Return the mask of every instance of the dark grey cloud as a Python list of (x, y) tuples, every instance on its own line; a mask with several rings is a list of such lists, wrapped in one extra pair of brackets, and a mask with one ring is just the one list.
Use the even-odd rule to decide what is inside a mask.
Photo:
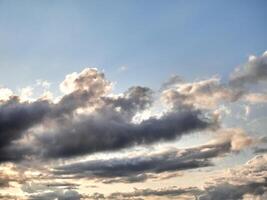
[(50, 110), (50, 104), (46, 101), (38, 101), (31, 103), (22, 103), (18, 102), (18, 98), (14, 97), (13, 98), (1, 105), (0, 106), (0, 148), (10, 144), (10, 142), (20, 137), (23, 131), (40, 122)]
[(244, 138), (245, 136), (236, 135), (233, 137), (226, 137), (218, 138), (215, 143), (199, 146), (199, 147), (184, 149), (185, 150), (172, 149), (164, 152), (147, 155), (131, 157), (129, 158), (116, 158), (105, 160), (95, 160), (85, 161), (67, 165), (65, 165), (55, 168), (53, 172), (56, 176), (70, 176), (73, 178), (95, 178), (102, 181), (103, 183), (126, 182), (124, 183), (143, 182), (150, 178), (155, 178), (155, 175), (159, 175), (164, 172), (171, 172), (212, 166), (212, 159), (219, 157), (231, 152), (237, 152), (236, 146), (236, 142), (244, 143), (249, 138)]
[(267, 148), (259, 147), (255, 147), (254, 150), (255, 155), (256, 154), (267, 153)]
[(157, 156), (145, 157), (138, 157), (127, 159), (128, 158), (123, 159), (97, 160), (74, 164), (56, 168), (55, 172), (54, 170), (55, 175), (73, 175), (77, 174), (79, 178), (82, 173), (84, 177), (112, 178), (119, 177), (129, 177), (140, 174), (148, 172), (153, 173), (159, 173), (169, 171), (181, 170), (197, 168), (202, 167), (211, 166), (210, 162), (204, 159), (188, 158), (181, 156), (182, 157), (176, 156), (177, 152), (168, 152)]
[(0, 107), (0, 148), (10, 144), (13, 141), (21, 137), (22, 134), (28, 129), (42, 122), (46, 118), (51, 120), (55, 120), (56, 118), (72, 114), (74, 110), (80, 107), (83, 107), (96, 101), (96, 99), (105, 93), (108, 83), (105, 79), (104, 75), (92, 69), (86, 70), (87, 73), (83, 73), (74, 80), (75, 84), (75, 90), (70, 93), (65, 95), (57, 104), (53, 103), (46, 100), (37, 100), (33, 102), (22, 102), (18, 96), (12, 96), (9, 100), (1, 102)]
[(72, 113), (78, 108), (90, 105), (94, 105), (99, 97), (104, 94), (109, 83), (105, 79), (103, 74), (91, 69), (85, 70), (86, 73), (81, 73), (74, 81), (75, 90), (67, 94), (57, 103), (53, 103), (46, 100), (37, 100), (33, 102), (21, 102), (20, 98), (16, 96), (12, 96), (9, 100), (1, 102), (0, 107), (0, 162), (12, 160), (21, 160), (26, 155), (23, 153), (30, 153), (30, 147), (19, 147), (11, 143), (23, 137), (28, 129), (41, 124), (46, 120), (55, 122), (57, 120), (62, 126), (62, 122), (68, 120), (72, 120)]
[[(149, 107), (152, 103), (152, 91), (148, 88), (138, 86), (131, 88), (118, 98), (103, 97), (108, 89), (110, 83), (106, 81), (103, 73), (101, 73), (94, 69), (87, 69), (80, 73), (72, 80), (65, 79), (65, 84), (70, 84), (74, 89), (62, 97), (58, 103), (53, 103), (46, 100), (39, 100), (32, 102), (21, 102), (19, 97), (12, 97), (8, 100), (0, 104), (0, 162), (7, 161), (17, 161), (29, 156), (41, 153), (46, 150), (32, 148), (35, 144), (31, 144), (20, 146), (17, 141), (25, 136), (28, 130), (39, 125), (47, 126), (47, 124), (54, 124), (50, 128), (60, 129), (59, 127), (68, 124), (73, 124), (74, 111), (79, 108), (89, 107), (93, 108), (99, 106), (98, 104), (102, 104), (102, 110), (107, 109), (111, 110), (120, 109), (117, 113), (118, 117), (128, 119), (129, 122), (135, 113)], [(91, 124), (93, 128), (101, 124)], [(81, 137), (87, 137), (84, 131)], [(94, 118), (101, 116), (96, 111), (95, 115), (99, 115)], [(90, 118), (88, 124), (93, 123)], [(86, 123), (85, 119), (84, 121), (79, 123)], [(68, 127), (72, 129), (76, 127)]]
[[(100, 180), (101, 182), (106, 184), (119, 183), (133, 183), (144, 182), (148, 179), (151, 178), (155, 178), (157, 177), (151, 174), (139, 174), (137, 175), (132, 175), (119, 177), (113, 178), (103, 178), (102, 176), (102, 180), (100, 177)], [(84, 177), (84, 176), (88, 177), (90, 175), (82, 174), (81, 172), (80, 177)]]
[(54, 187), (66, 189), (76, 189), (79, 185), (79, 184), (64, 182), (48, 182), (47, 184), (46, 182), (46, 186), (49, 188), (50, 187)]
[[(13, 160), (20, 160), (23, 156), (22, 151), (20, 153), (11, 147), (14, 141), (21, 138), (29, 128), (41, 122), (48, 114), (51, 110), (51, 104), (47, 101), (38, 101), (31, 103), (24, 102), (24, 103), (19, 102), (18, 97), (12, 97), (11, 99), (4, 103), (0, 105), (0, 161)], [(22, 150), (26, 152), (26, 149)]]
[(141, 111), (151, 106), (153, 102), (153, 92), (150, 88), (144, 87), (137, 86), (133, 87), (130, 87), (122, 96), (110, 98), (111, 97), (103, 97), (102, 100), (104, 100), (106, 106), (110, 106), (114, 109), (118, 109), (123, 117), (125, 117), (129, 120), (131, 120), (134, 115), (139, 111)]
[(204, 116), (200, 111), (193, 110), (189, 110), (181, 112), (169, 112), (159, 118), (154, 118), (152, 117), (137, 124), (130, 122), (116, 111), (105, 108), (92, 115), (82, 118), (77, 122), (70, 122), (70, 124), (55, 130), (51, 133), (44, 134), (38, 139), (44, 150), (43, 154), (48, 157), (68, 157), (78, 155), (82, 155), (88, 153), (92, 153), (104, 151), (112, 151), (137, 145), (146, 145), (161, 141), (169, 141), (196, 130), (203, 130), (216, 127), (217, 121)]

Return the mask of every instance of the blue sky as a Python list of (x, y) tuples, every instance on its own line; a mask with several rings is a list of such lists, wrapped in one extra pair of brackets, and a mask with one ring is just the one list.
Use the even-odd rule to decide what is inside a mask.
[[(178, 74), (188, 79), (204, 78), (216, 74), (226, 78), (235, 67), (245, 61), (250, 54), (260, 54), (266, 49), (267, 37), (266, 20), (267, 16), (266, 9), (267, 4), (265, 0), (247, 1), (197, 1), (188, 2), (184, 1), (143, 1), (139, 0), (135, 1), (50, 1), (4, 1), (0, 0), (0, 75), (1, 85), (9, 86), (13, 89), (31, 84), (37, 79), (41, 78), (56, 83), (62, 81), (67, 73), (78, 71), (86, 67), (97, 67), (105, 71), (109, 79), (119, 82), (117, 89), (121, 91), (132, 85), (139, 84), (157, 88), (159, 84), (173, 74)], [(118, 69), (123, 65), (129, 69), (121, 73)]]

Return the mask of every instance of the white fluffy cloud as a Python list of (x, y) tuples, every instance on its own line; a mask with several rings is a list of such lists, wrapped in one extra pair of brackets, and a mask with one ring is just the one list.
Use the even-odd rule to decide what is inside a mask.
[(5, 101), (9, 99), (13, 94), (12, 90), (11, 90), (7, 88), (0, 87), (0, 101)]

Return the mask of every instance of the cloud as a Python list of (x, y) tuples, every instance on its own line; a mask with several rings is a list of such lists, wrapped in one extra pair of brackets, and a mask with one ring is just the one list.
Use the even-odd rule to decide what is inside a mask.
[(252, 104), (265, 103), (267, 103), (267, 94), (261, 93), (251, 93), (249, 94), (248, 94), (244, 96), (244, 100)]
[[(63, 96), (59, 102), (55, 104), (46, 100), (38, 100), (31, 102), (21, 102), (21, 98), (17, 96), (13, 96), (6, 101), (1, 104), (0, 111), (0, 135), (4, 134), (3, 138), (4, 137), (10, 138), (6, 140), (1, 140), (0, 148), (2, 143), (9, 144), (10, 139), (15, 138), (20, 136), (20, 133), (24, 131), (33, 126), (43, 122), (44, 116), (52, 120), (62, 116), (71, 115), (77, 108), (86, 106), (90, 104), (96, 103), (97, 99), (106, 92), (107, 88), (109, 87), (109, 83), (105, 79), (103, 74), (98, 72), (94, 69), (87, 69), (76, 75), (78, 76), (74, 79), (72, 84), (74, 88), (72, 92)], [(65, 79), (62, 84), (66, 82), (71, 84), (69, 80)]]
[(69, 190), (78, 189), (76, 188), (80, 185), (76, 184), (67, 182), (59, 182), (53, 181), (55, 182), (26, 182), (22, 185), (21, 190), (24, 192), (32, 194), (33, 193), (39, 193), (45, 191), (54, 190), (52, 191), (65, 190)]
[(123, 95), (112, 97), (103, 97), (102, 100), (103, 100), (105, 105), (108, 106), (112, 107), (112, 109), (114, 109), (120, 112), (120, 114), (127, 118), (129, 120), (131, 120), (135, 114), (139, 111), (145, 110), (146, 109), (150, 107), (153, 103), (153, 92), (150, 88), (137, 86), (133, 86), (135, 87), (130, 87)]
[(227, 199), (232, 200), (243, 199), (244, 196), (248, 194), (259, 197), (263, 195), (267, 190), (267, 154), (263, 155), (257, 156), (250, 160), (244, 165), (231, 170), (214, 180), (214, 183), (212, 183), (207, 187), (205, 189), (205, 193), (198, 198), (201, 200), (210, 200), (215, 199), (220, 200)]
[(75, 190), (77, 190), (79, 185), (74, 183), (68, 182), (57, 181), (47, 180), (45, 178), (45, 183), (39, 176), (38, 180), (34, 180), (30, 179), (23, 183), (21, 187), (22, 191), (27, 194), (28, 198), (26, 199), (31, 200), (49, 200), (53, 199), (64, 200), (80, 200), (82, 196)]
[(152, 176), (158, 174), (166, 172), (171, 172), (205, 167), (213, 165), (211, 159), (223, 156), (228, 153), (237, 152), (247, 147), (252, 143), (252, 139), (239, 129), (227, 129), (225, 130), (221, 130), (217, 135), (216, 139), (210, 141), (208, 144), (197, 147), (182, 150), (176, 149), (172, 149), (159, 153), (150, 154), (145, 156), (139, 156), (123, 158), (115, 158), (107, 160), (93, 160), (66, 165), (55, 168), (54, 174), (62, 176), (67, 175), (72, 175), (78, 177), (103, 179), (103, 183), (122, 182), (136, 182), (140, 181), (142, 182), (149, 178), (155, 178)]
[[(179, 156), (177, 151), (170, 151), (158, 155), (154, 155), (143, 157), (138, 157), (118, 159), (102, 160), (96, 160), (78, 163), (62, 166), (55, 169), (55, 175), (78, 175), (79, 179), (82, 175), (83, 177), (102, 178), (131, 177), (136, 175), (140, 175), (144, 173), (160, 173), (168, 171), (182, 170), (198, 168), (202, 167), (211, 166), (210, 162), (200, 158), (198, 160), (197, 156), (202, 157), (196, 152), (187, 152)], [(203, 157), (209, 153), (203, 153)], [(196, 156), (196, 158), (193, 157)]]
[(266, 136), (261, 138), (260, 138), (257, 143), (259, 145), (253, 148), (254, 149), (254, 153), (257, 154), (262, 154), (267, 153), (267, 148), (266, 146), (267, 142), (267, 138)]
[(208, 119), (203, 116), (200, 111), (192, 111), (190, 110), (182, 112), (171, 112), (166, 114), (159, 118), (152, 117), (137, 124), (135, 124), (125, 120), (119, 113), (112, 110), (103, 110), (95, 114), (81, 119), (76, 123), (70, 123), (70, 124), (60, 128), (51, 133), (43, 134), (39, 139), (39, 144), (40, 142), (45, 150), (44, 154), (49, 157), (68, 157), (76, 155), (82, 155), (88, 153), (92, 153), (104, 151), (112, 151), (137, 145), (144, 145), (151, 144), (162, 141), (169, 141), (196, 130), (202, 130), (214, 127), (217, 124), (212, 119)]
[(15, 200), (25, 200), (25, 198), (22, 198), (14, 195), (10, 195), (6, 194), (7, 195), (1, 194), (0, 195), (0, 199), (3, 200), (12, 200), (10, 199)]
[(257, 57), (256, 56), (250, 57), (250, 58), (247, 63), (246, 62), (242, 69), (238, 69), (233, 73), (231, 75), (230, 80), (230, 84), (235, 87), (243, 87), (249, 84), (256, 84), (262, 82), (266, 82), (267, 80), (267, 52), (264, 52), (261, 56)]
[(256, 140), (247, 135), (242, 129), (238, 128), (227, 128), (229, 129), (225, 129), (219, 130), (217, 134), (216, 135), (216, 139), (212, 140), (210, 143), (211, 144), (218, 144), (229, 143), (232, 151), (239, 151), (252, 145), (252, 144), (256, 144)]
[[(22, 103), (18, 102), (18, 99), (14, 97), (0, 106), (0, 152), (4, 150), (8, 146), (15, 140), (20, 138), (27, 129), (36, 124), (41, 122), (45, 117), (48, 112), (50, 112), (50, 104), (46, 101), (37, 101), (33, 103)], [(5, 160), (6, 154), (0, 153), (0, 160)]]
[(42, 193), (29, 196), (28, 200), (49, 200), (53, 199), (62, 200), (80, 200), (82, 196), (77, 191), (73, 190), (56, 190), (58, 191), (48, 192), (42, 192)]
[(172, 76), (166, 81), (162, 84), (161, 90), (163, 90), (171, 87), (175, 87), (176, 84), (179, 84), (184, 82), (183, 78), (177, 75), (174, 75)]
[(29, 146), (23, 148), (16, 145), (12, 146), (15, 141), (22, 138), (29, 129), (42, 124), (46, 121), (55, 122), (60, 119), (60, 123), (62, 124), (63, 120), (71, 120), (74, 111), (79, 108), (87, 106), (89, 104), (97, 104), (98, 98), (106, 92), (108, 85), (102, 73), (98, 73), (95, 69), (86, 69), (73, 80), (74, 91), (62, 97), (56, 104), (47, 100), (36, 100), (32, 102), (24, 101), (21, 97), (15, 96), (10, 97), (10, 98), (2, 103), (0, 107), (0, 153), (0, 161), (17, 160), (25, 156), (19, 153), (28, 150)]
[(13, 94), (12, 90), (8, 89), (9, 88), (0, 87), (0, 104), (1, 106), (1, 102), (7, 101)]
[(163, 102), (164, 102), (172, 107), (184, 107), (184, 106), (197, 108), (204, 109), (208, 109), (215, 108), (220, 102), (225, 101), (232, 101), (237, 98), (235, 94), (229, 89), (221, 84), (219, 78), (213, 78), (190, 83), (184, 82), (176, 84), (173, 87), (163, 90), (161, 99), (162, 98)]
[(8, 177), (0, 177), (0, 188), (10, 187), (9, 186), (9, 181), (10, 181)]
[(20, 100), (23, 101), (30, 101), (32, 97), (33, 93), (33, 89), (35, 88), (29, 86), (27, 87), (21, 88), (19, 91), (20, 95), (18, 96), (20, 96)]
[(173, 198), (178, 197), (182, 195), (187, 195), (198, 194), (199, 192), (199, 190), (198, 189), (193, 187), (192, 188), (180, 189), (182, 188), (171, 187), (173, 188), (154, 189), (136, 189), (135, 191), (126, 193), (122, 193), (118, 192), (119, 193), (113, 193), (106, 198), (109, 199), (130, 199), (140, 197), (156, 197)]
[[(64, 81), (60, 84), (60, 88), (65, 95), (55, 103), (48, 100), (37, 100), (30, 102), (22, 102), (20, 98), (15, 96), (11, 97), (2, 103), (0, 109), (0, 138), (2, 138), (0, 143), (1, 161), (15, 160), (19, 160), (29, 156), (34, 156), (51, 158), (70, 157), (105, 151), (113, 151), (137, 145), (147, 145), (162, 141), (168, 141), (179, 138), (180, 136), (199, 130), (204, 130), (217, 127), (218, 122), (215, 115), (208, 115), (206, 111), (217, 106), (222, 100), (234, 101), (238, 95), (229, 88), (221, 84), (219, 79), (215, 77), (210, 79), (190, 83), (182, 82), (178, 76), (172, 77), (165, 85), (161, 97), (166, 104), (171, 106), (169, 111), (161, 114), (159, 117), (149, 117), (139, 123), (134, 123), (133, 119), (136, 114), (150, 108), (153, 104), (155, 100), (154, 92), (150, 88), (138, 86), (129, 88), (126, 92), (120, 95), (110, 95), (112, 84), (105, 77), (104, 73), (100, 72), (94, 68), (88, 68), (79, 73), (74, 73), (67, 75)], [(35, 139), (31, 139), (35, 147), (31, 149), (31, 144), (26, 145), (16, 141), (21, 139), (32, 129), (39, 126), (43, 129), (42, 133), (30, 135)], [(262, 63), (263, 61), (254, 61), (262, 57), (248, 61), (251, 62)], [(85, 111), (80, 114), (77, 112), (81, 110)]]
[(136, 200), (151, 199), (177, 199), (177, 198), (186, 200), (193, 196), (197, 196), (201, 191), (197, 188), (193, 187), (188, 188), (168, 187), (164, 188), (158, 189), (152, 189), (148, 188), (144, 189), (137, 189), (135, 188), (133, 192), (116, 192), (106, 196), (103, 194), (99, 193), (95, 193), (91, 195), (84, 195), (84, 199), (85, 198), (96, 200), (102, 200), (106, 199), (113, 200)]
[[(104, 151), (112, 151), (137, 145), (144, 145), (151, 144), (162, 141), (168, 141), (178, 138), (182, 135), (199, 130), (203, 130), (216, 127), (218, 125), (216, 120), (213, 116), (205, 115), (199, 110), (185, 107), (183, 111), (175, 109), (169, 111), (163, 114), (159, 117), (151, 117), (139, 123), (134, 123), (133, 118), (137, 113), (149, 108), (154, 102), (153, 91), (146, 87), (137, 86), (129, 88), (126, 92), (120, 95), (108, 95), (111, 88), (111, 83), (105, 79), (104, 74), (94, 69), (87, 68), (80, 73), (74, 73), (66, 76), (65, 80), (61, 84), (62, 91), (66, 93), (57, 103), (46, 100), (39, 99), (31, 102), (23, 101), (18, 96), (14, 96), (3, 103), (0, 108), (0, 161), (7, 161), (24, 159), (32, 156), (52, 158), (69, 157)], [(21, 142), (26, 135), (31, 138), (25, 142)], [(78, 109), (86, 111), (81, 114), (78, 113)], [(39, 132), (34, 130), (39, 128)], [(88, 113), (86, 109), (90, 110)]]
[(63, 93), (65, 94), (69, 94), (73, 92), (78, 90), (82, 90), (89, 91), (95, 95), (93, 96), (100, 96), (106, 93), (110, 88), (110, 82), (105, 79), (105, 77), (104, 73), (100, 72), (95, 68), (87, 68), (83, 70), (83, 71), (79, 73), (75, 72), (66, 76), (64, 81), (60, 84), (60, 88)]
[(155, 199), (158, 197), (162, 197), (162, 199), (193, 199), (191, 198), (202, 200), (225, 200), (223, 199), (232, 200), (240, 200), (250, 196), (252, 200), (253, 199), (257, 199), (261, 200), (265, 199), (267, 191), (267, 155), (260, 155), (262, 156), (257, 156), (250, 160), (244, 165), (237, 167), (231, 169), (222, 173), (218, 173), (212, 181), (208, 182), (204, 188), (192, 187), (184, 188), (174, 187), (154, 189), (146, 188), (148, 189), (136, 189), (131, 192), (116, 192), (106, 196), (102, 195), (104, 194), (97, 193), (88, 197), (92, 199)]
[(251, 183), (249, 183), (242, 185), (236, 185), (230, 184), (226, 182), (207, 188), (206, 194), (202, 196), (200, 196), (199, 200), (214, 200), (212, 199), (221, 200), (227, 199), (232, 200), (241, 200), (245, 194), (262, 195), (266, 192), (267, 183), (267, 179), (263, 182), (259, 182), (261, 183), (251, 181)]
[(255, 147), (254, 150), (255, 155), (256, 154), (267, 153), (267, 148)]
[(43, 87), (44, 89), (48, 89), (51, 85), (51, 83), (49, 81), (45, 80), (38, 79), (37, 81), (36, 79), (36, 84), (39, 86)]
[(250, 93), (249, 89), (243, 86), (254, 84), (262, 83), (267, 81), (267, 51), (262, 56), (256, 57), (251, 57), (247, 63), (243, 65), (242, 69), (237, 70), (231, 74), (229, 82), (225, 84), (221, 83), (220, 78), (216, 77), (211, 78), (193, 82), (186, 82), (182, 80), (179, 76), (174, 76), (172, 77), (162, 85), (161, 92), (162, 90), (162, 100), (168, 105), (172, 107), (177, 107), (177, 108), (186, 106), (191, 107), (202, 109), (212, 109), (216, 108), (219, 104), (227, 102), (235, 102), (241, 99), (248, 102), (253, 103), (266, 103), (266, 94), (260, 92), (256, 93)]

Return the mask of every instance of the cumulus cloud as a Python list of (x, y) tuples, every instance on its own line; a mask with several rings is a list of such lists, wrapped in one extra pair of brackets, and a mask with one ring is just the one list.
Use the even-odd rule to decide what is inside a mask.
[(45, 80), (38, 79), (37, 81), (36, 79), (36, 84), (39, 86), (43, 87), (44, 89), (48, 89), (51, 85), (51, 83), (49, 81)]
[(19, 91), (20, 95), (18, 96), (20, 96), (20, 100), (23, 101), (28, 101), (32, 100), (33, 91), (33, 87), (28, 86), (28, 87), (21, 88)]
[(74, 88), (72, 92), (65, 95), (60, 99), (58, 103), (54, 103), (47, 100), (37, 100), (29, 102), (18, 96), (12, 96), (1, 104), (0, 111), (0, 135), (1, 141), (0, 143), (1, 161), (19, 159), (18, 153), (19, 151), (13, 153), (8, 150), (15, 148), (9, 146), (17, 140), (23, 137), (28, 130), (38, 125), (42, 125), (46, 121), (55, 122), (59, 117), (62, 125), (62, 119), (66, 119), (71, 120), (73, 114), (76, 109), (90, 105), (97, 104), (98, 98), (105, 93), (110, 84), (106, 81), (103, 74), (94, 69), (87, 69), (76, 75), (78, 76), (74, 79), (72, 84)]
[[(190, 108), (186, 108), (182, 111), (174, 109), (164, 114), (160, 117), (151, 117), (139, 123), (133, 123), (133, 117), (139, 112), (150, 107), (153, 103), (153, 91), (146, 87), (137, 86), (129, 88), (126, 92), (118, 96), (108, 95), (112, 84), (105, 79), (104, 74), (94, 69), (84, 69), (81, 73), (75, 73), (68, 75), (62, 83), (61, 88), (66, 94), (56, 103), (47, 100), (21, 101), (20, 97), (14, 96), (3, 103), (0, 108), (0, 141), (1, 161), (17, 160), (34, 155), (57, 158), (60, 157), (68, 157), (103, 151), (116, 150), (132, 146), (150, 144), (161, 141), (166, 141), (178, 138), (182, 135), (188, 133), (198, 130), (202, 130), (215, 127), (217, 123), (216, 119), (203, 114), (200, 110)], [(41, 134), (31, 134), (31, 144), (26, 145), (16, 142), (24, 137), (30, 129), (34, 130), (38, 126), (42, 128)], [(77, 109), (88, 109), (89, 107), (90, 111), (82, 114), (77, 113)]]
[(172, 107), (184, 107), (184, 106), (207, 109), (214, 108), (222, 101), (232, 101), (237, 98), (235, 94), (225, 86), (220, 83), (220, 79), (215, 77), (215, 78), (208, 79), (190, 83), (184, 82), (186, 83), (181, 83), (177, 84), (173, 87), (166, 89), (162, 92), (162, 98), (163, 102), (164, 102)]
[(254, 84), (267, 81), (267, 52), (265, 52), (260, 56), (258, 57), (254, 56), (250, 57), (250, 58), (246, 64), (244, 65), (242, 69), (238, 69), (233, 73), (231, 75), (230, 80), (230, 84), (235, 87), (243, 87), (249, 84)]
[(60, 84), (60, 88), (63, 93), (65, 94), (69, 94), (75, 91), (80, 90), (92, 91), (92, 94), (93, 92), (95, 96), (100, 96), (107, 92), (110, 88), (110, 82), (105, 79), (105, 77), (104, 73), (100, 72), (95, 68), (86, 68), (81, 72), (79, 73), (75, 72), (66, 76), (64, 81)]
[(13, 94), (12, 90), (8, 89), (9, 88), (0, 87), (0, 103), (8, 100)]
[(162, 100), (168, 105), (172, 107), (182, 107), (186, 106), (204, 109), (215, 109), (219, 104), (227, 102), (235, 102), (241, 99), (248, 102), (253, 103), (266, 103), (266, 94), (260, 92), (256, 93), (250, 92), (248, 88), (245, 88), (246, 85), (258, 84), (267, 81), (267, 51), (264, 54), (258, 57), (250, 57), (249, 61), (243, 65), (241, 69), (237, 69), (234, 73), (231, 74), (229, 82), (224, 84), (221, 82), (220, 78), (216, 77), (211, 78), (193, 82), (187, 82), (183, 81), (179, 76), (174, 76), (172, 77), (162, 85)]

